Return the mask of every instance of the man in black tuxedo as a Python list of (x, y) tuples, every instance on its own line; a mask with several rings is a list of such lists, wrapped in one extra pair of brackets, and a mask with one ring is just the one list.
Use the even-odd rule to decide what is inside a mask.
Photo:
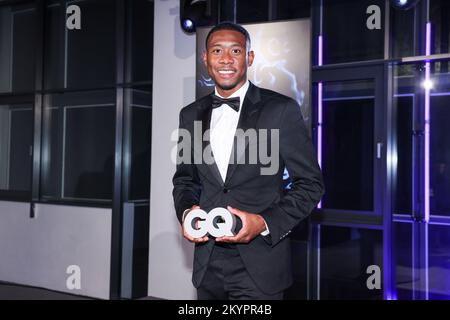
[[(177, 161), (177, 167), (173, 179), (173, 194), (177, 216), (181, 224), (188, 211), (199, 207), (207, 212), (216, 207), (224, 207), (241, 219), (242, 227), (236, 235), (213, 239), (207, 236), (195, 240), (182, 229), (184, 237), (195, 244), (193, 275), (193, 284), (197, 289), (198, 299), (282, 299), (284, 290), (292, 284), (291, 249), (288, 235), (297, 224), (308, 216), (319, 201), (324, 191), (322, 178), (313, 147), (297, 103), (292, 99), (272, 91), (257, 87), (247, 80), (247, 68), (253, 63), (254, 53), (250, 49), (250, 38), (248, 32), (241, 26), (231, 23), (220, 23), (208, 33), (203, 59), (209, 74), (215, 83), (215, 94), (208, 95), (183, 108), (180, 113), (180, 129), (190, 133), (190, 144), (200, 143), (202, 150), (210, 146), (214, 162), (194, 161), (199, 152), (192, 146), (189, 161)], [(279, 165), (269, 174), (262, 169), (266, 163), (253, 163), (240, 161), (249, 153), (259, 149), (262, 143), (268, 143), (272, 159)], [(237, 133), (239, 129), (271, 132), (265, 140), (260, 138), (258, 142), (245, 140), (243, 150), (239, 153)], [(292, 182), (290, 190), (284, 195), (282, 175), (286, 166)], [(201, 125), (201, 133), (210, 139), (195, 140), (195, 123)], [(180, 135), (178, 159), (186, 149), (180, 148), (181, 139)]]

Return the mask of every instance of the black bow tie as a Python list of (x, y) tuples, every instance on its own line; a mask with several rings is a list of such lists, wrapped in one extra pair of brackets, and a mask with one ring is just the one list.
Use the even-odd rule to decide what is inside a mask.
[(231, 107), (231, 108), (237, 112), (239, 111), (240, 105), (240, 97), (236, 97), (227, 99), (222, 98), (214, 94), (212, 96), (212, 108), (217, 108), (224, 104), (226, 104)]

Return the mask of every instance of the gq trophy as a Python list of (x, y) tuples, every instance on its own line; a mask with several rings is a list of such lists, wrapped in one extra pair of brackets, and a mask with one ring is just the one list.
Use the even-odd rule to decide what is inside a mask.
[(212, 237), (235, 236), (236, 226), (236, 216), (223, 207), (218, 207), (213, 209), (208, 213), (201, 209), (193, 209), (186, 215), (183, 224), (186, 233), (195, 238), (200, 238), (210, 234)]

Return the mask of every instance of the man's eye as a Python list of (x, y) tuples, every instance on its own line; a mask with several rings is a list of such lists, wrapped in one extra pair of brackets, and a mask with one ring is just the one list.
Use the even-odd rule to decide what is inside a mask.
[(234, 54), (240, 54), (241, 53), (241, 49), (233, 49), (232, 52)]
[(221, 52), (221, 50), (219, 49), (214, 49), (213, 48), (212, 53), (217, 54)]

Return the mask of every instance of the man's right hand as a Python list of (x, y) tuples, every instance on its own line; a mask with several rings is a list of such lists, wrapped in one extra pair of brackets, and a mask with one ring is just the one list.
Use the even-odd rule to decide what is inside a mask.
[[(192, 237), (188, 234), (185, 231), (183, 224), (181, 226), (184, 238), (193, 243), (203, 243), (208, 241), (210, 237), (206, 236), (201, 238), (194, 238)], [(201, 208), (197, 205), (193, 205), (186, 214), (186, 216), (189, 212), (190, 211), (194, 209), (198, 209)], [(184, 220), (183, 218), (183, 222), (184, 224)]]

